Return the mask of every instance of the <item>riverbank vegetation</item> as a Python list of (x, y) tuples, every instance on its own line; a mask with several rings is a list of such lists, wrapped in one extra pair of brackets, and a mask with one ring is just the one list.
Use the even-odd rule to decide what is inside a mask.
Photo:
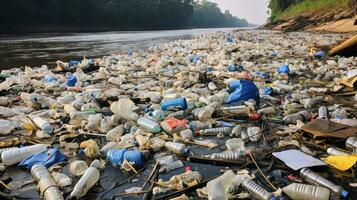
[(349, 8), (349, 0), (270, 0), (269, 7), (271, 9), (270, 14), (270, 21), (281, 20), (287, 19), (303, 14), (310, 14), (317, 13), (315, 14), (322, 13), (328, 11), (332, 9), (337, 10), (339, 9), (344, 10)]
[(196, 27), (221, 27), (248, 26), (248, 22), (244, 19), (240, 19), (231, 15), (229, 11), (222, 12), (217, 5), (206, 0), (106, 0), (15, 0), (2, 0), (0, 10), (0, 23), (1, 27), (0, 32), (26, 32), (72, 30), (78, 31), (115, 30), (137, 30), (160, 29), (192, 28)]

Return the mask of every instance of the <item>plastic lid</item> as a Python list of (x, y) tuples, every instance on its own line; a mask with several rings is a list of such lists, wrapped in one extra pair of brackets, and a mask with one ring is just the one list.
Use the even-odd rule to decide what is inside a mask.
[(349, 192), (345, 190), (343, 190), (340, 195), (345, 198), (349, 195)]

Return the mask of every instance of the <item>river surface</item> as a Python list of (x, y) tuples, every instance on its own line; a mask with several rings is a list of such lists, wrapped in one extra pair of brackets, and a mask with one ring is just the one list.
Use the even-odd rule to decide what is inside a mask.
[(197, 35), (209, 33), (217, 31), (228, 31), (234, 28), (212, 28), (210, 29), (189, 29), (177, 30), (155, 31), (125, 31), (111, 32), (89, 33), (59, 33), (37, 34), (13, 35), (0, 35), (0, 69), (4, 69), (23, 66), (40, 66), (44, 64), (51, 66), (55, 61), (60, 60), (66, 61), (75, 59), (80, 60), (84, 55), (88, 58), (98, 57), (124, 51), (129, 52), (147, 48), (151, 46), (179, 39), (189, 39)]

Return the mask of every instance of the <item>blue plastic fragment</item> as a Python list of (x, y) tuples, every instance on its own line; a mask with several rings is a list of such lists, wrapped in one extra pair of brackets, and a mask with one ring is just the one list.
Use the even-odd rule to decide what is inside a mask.
[(36, 164), (40, 164), (45, 166), (48, 168), (55, 164), (56, 164), (60, 162), (64, 162), (66, 159), (65, 155), (60, 152), (57, 148), (53, 148), (46, 151), (39, 153), (33, 155), (29, 157), (22, 161), (19, 165), (19, 167), (24, 168), (31, 169), (32, 166)]

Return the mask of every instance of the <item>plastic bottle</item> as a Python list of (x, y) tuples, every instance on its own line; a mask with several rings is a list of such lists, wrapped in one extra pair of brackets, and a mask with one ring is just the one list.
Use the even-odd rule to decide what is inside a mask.
[(20, 162), (26, 158), (34, 154), (39, 153), (45, 151), (47, 151), (47, 145), (43, 144), (37, 144), (35, 145), (29, 146), (16, 149), (10, 149), (3, 152), (2, 153), (1, 155), (2, 161), (6, 166), (10, 166), (12, 165)]
[(144, 163), (142, 153), (139, 151), (131, 151), (124, 149), (112, 149), (107, 152), (107, 157), (106, 159), (115, 166), (118, 166), (122, 164), (122, 163), (125, 159), (128, 161), (133, 163), (138, 166), (142, 165)]
[(185, 129), (187, 130), (180, 131), (180, 135), (182, 139), (187, 140), (192, 140), (193, 138), (193, 133), (191, 129)]
[(43, 118), (37, 116), (35, 117), (31, 117), (31, 119), (35, 125), (41, 129), (43, 131), (48, 134), (52, 134), (54, 130), (50, 123), (43, 119)]
[(307, 168), (303, 168), (300, 172), (300, 175), (303, 180), (310, 184), (316, 185), (320, 185), (324, 187), (328, 188), (335, 193), (341, 195), (342, 197), (346, 197), (348, 196), (348, 192), (344, 190), (341, 186), (339, 186), (320, 176), (311, 170)]
[(109, 150), (114, 149), (118, 149), (119, 147), (118, 143), (114, 142), (109, 142), (104, 146), (100, 149), (101, 156), (102, 155), (106, 155)]
[(94, 160), (91, 164), (91, 166), (87, 169), (83, 175), (77, 183), (73, 189), (73, 190), (70, 195), (69, 199), (72, 200), (80, 199), (82, 197), (97, 183), (100, 177), (100, 173), (99, 168), (101, 167), (100, 165), (100, 161), (98, 160)]
[(245, 150), (244, 141), (242, 139), (238, 138), (234, 138), (232, 139), (226, 140), (225, 145), (227, 149), (234, 152), (235, 151), (243, 151)]
[(232, 133), (232, 128), (230, 127), (220, 127), (216, 128), (213, 128), (201, 130), (199, 132), (200, 135), (205, 136), (216, 136), (218, 134), (222, 133), (226, 135), (228, 135)]
[(357, 137), (350, 137), (346, 140), (345, 147), (346, 145), (346, 149), (350, 150), (355, 151), (357, 150)]
[(327, 149), (327, 152), (329, 155), (336, 156), (351, 155), (335, 148), (331, 147)]
[(10, 133), (17, 127), (17, 123), (13, 121), (8, 120), (4, 120), (0, 119), (0, 133), (1, 135), (5, 135)]
[(75, 176), (80, 176), (84, 174), (84, 173), (88, 168), (88, 166), (86, 162), (81, 160), (77, 160), (73, 161), (70, 165), (70, 173)]
[(206, 120), (211, 118), (212, 115), (215, 110), (215, 106), (218, 104), (215, 103), (213, 103), (209, 105), (202, 108), (198, 108), (192, 111), (193, 115), (198, 119), (202, 121)]
[(37, 165), (36, 163), (31, 169), (31, 173), (34, 178), (38, 183), (38, 187), (40, 191), (40, 194), (44, 196), (44, 199), (49, 200), (64, 200), (62, 192), (60, 190), (56, 184), (56, 183), (52, 177), (49, 173), (46, 167), (42, 165)]
[(248, 128), (247, 129), (247, 133), (249, 138), (252, 142), (256, 142), (260, 140), (262, 132), (263, 131), (259, 128), (261, 127), (250, 127)]
[(259, 109), (257, 112), (262, 115), (264, 115), (275, 114), (276, 112), (275, 108), (273, 107), (267, 107), (265, 108)]
[(317, 96), (317, 97), (305, 99), (303, 99), (300, 101), (304, 106), (306, 108), (310, 108), (315, 105), (322, 102), (324, 99), (324, 97), (322, 96)]
[(181, 160), (175, 160), (177, 161), (167, 162), (162, 165), (161, 164), (160, 171), (161, 172), (169, 172), (176, 169), (181, 168), (184, 166), (184, 165)]
[(122, 125), (120, 125), (116, 127), (107, 132), (106, 136), (106, 140), (109, 141), (117, 141), (122, 135), (125, 131), (124, 126)]
[(166, 99), (162, 100), (161, 104), (160, 104), (162, 109), (165, 110), (183, 110), (187, 109), (187, 103), (185, 98), (177, 98), (175, 99)]
[(52, 172), (51, 175), (56, 183), (60, 188), (63, 188), (71, 185), (72, 183), (72, 179), (66, 175), (62, 173), (56, 172)]
[(330, 194), (330, 190), (326, 188), (318, 186), (313, 185), (301, 184), (297, 183), (293, 183), (283, 188), (283, 192), (288, 195), (291, 199), (296, 200), (329, 200)]
[(186, 155), (188, 152), (188, 147), (187, 149), (186, 145), (180, 143), (174, 142), (166, 142), (165, 144), (165, 148), (170, 151), (179, 155)]
[(276, 199), (271, 192), (269, 192), (265, 189), (263, 188), (254, 181), (248, 178), (245, 178), (242, 183), (242, 187), (250, 193), (254, 197), (260, 200), (274, 200)]
[(295, 113), (287, 116), (283, 119), (285, 124), (287, 125), (292, 124), (296, 124), (298, 120), (303, 122), (309, 120), (310, 120), (311, 116), (312, 115), (308, 112), (310, 111), (300, 111), (302, 112)]
[(214, 159), (220, 159), (236, 161), (242, 159), (243, 155), (243, 153), (236, 151), (238, 152), (229, 152), (217, 153), (213, 153), (210, 157)]
[(144, 130), (152, 133), (157, 133), (161, 132), (161, 128), (159, 124), (158, 123), (147, 118), (141, 117), (137, 120), (137, 124)]
[(235, 126), (232, 130), (232, 131), (231, 135), (235, 137), (240, 137), (240, 136), (242, 132), (242, 126), (240, 125)]
[(318, 118), (320, 119), (327, 120), (329, 119), (329, 115), (328, 108), (325, 106), (320, 106), (318, 112)]

